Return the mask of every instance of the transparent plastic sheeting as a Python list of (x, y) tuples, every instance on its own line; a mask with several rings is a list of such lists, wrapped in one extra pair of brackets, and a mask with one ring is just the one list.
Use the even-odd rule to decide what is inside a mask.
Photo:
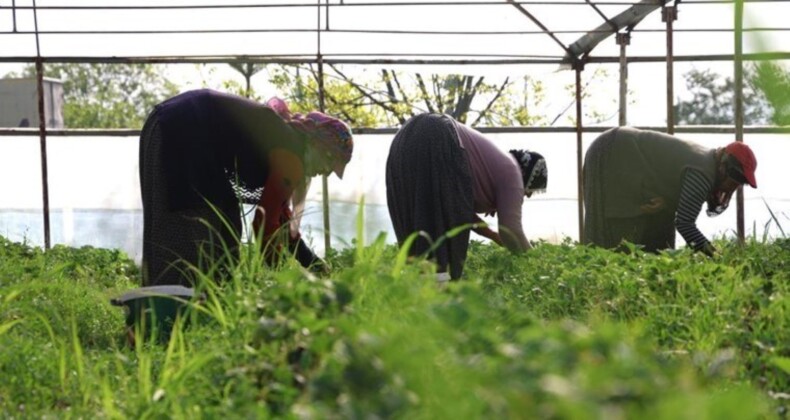
[[(137, 138), (79, 138), (53, 137), (48, 139), (52, 242), (76, 246), (87, 245), (122, 249), (139, 261), (142, 247), (142, 216), (139, 187)], [(528, 238), (556, 242), (566, 237), (578, 239), (576, 147), (575, 133), (557, 134), (488, 134), (502, 150), (526, 148), (538, 151), (547, 158), (549, 173), (548, 192), (525, 200), (523, 208), (523, 224)], [(370, 243), (380, 232), (387, 232), (387, 241), (395, 242), (386, 204), (385, 165), (392, 135), (357, 135), (354, 156), (341, 181), (334, 176), (329, 178), (331, 235), (335, 247), (347, 247), (355, 236), (360, 199), (364, 196), (365, 240)], [(0, 235), (38, 245), (43, 244), (43, 224), (38, 139), (34, 137), (0, 137), (0, 179), (4, 179), (0, 199)], [(746, 141), (754, 150), (759, 162), (756, 175), (759, 189), (745, 188), (745, 221), (747, 235), (776, 237), (781, 235), (769, 211), (769, 206), (786, 232), (790, 234), (790, 192), (785, 186), (790, 173), (785, 158), (790, 155), (790, 135), (747, 135)], [(303, 223), (303, 232), (319, 253), (324, 253), (321, 178), (316, 178), (312, 184)], [(733, 236), (736, 228), (736, 211), (734, 200), (729, 210), (715, 219), (700, 214), (698, 225), (706, 236)], [(733, 139), (731, 135), (682, 134), (686, 138), (710, 147), (723, 146)], [(584, 148), (598, 135), (591, 133), (584, 136)], [(496, 218), (488, 218), (489, 222), (496, 224)]]
[[(241, 7), (157, 9), (39, 9), (37, 15), (41, 55), (46, 56), (116, 56), (317, 55), (319, 48), (317, 29), (319, 23), (326, 29), (325, 8), (306, 6), (309, 2), (275, 0), (268, 4), (288, 7)], [(329, 30), (321, 34), (320, 51), (325, 57), (355, 56), (378, 57), (499, 55), (505, 57), (562, 57), (566, 52), (537, 25), (513, 5), (503, 1), (470, 5), (428, 5), (422, 4), (376, 5), (368, 0), (364, 7), (346, 0), (343, 5), (329, 8)], [(732, 54), (733, 46), (733, 5), (725, 3), (680, 3), (678, 20), (673, 23), (675, 31), (674, 54), (679, 55)], [(562, 4), (522, 4), (524, 8), (550, 30), (567, 46), (606, 22), (588, 3), (567, 1)], [(36, 54), (35, 26), (32, 9), (12, 10), (6, 1), (0, 13), (0, 56), (32, 56)], [(661, 56), (666, 50), (665, 24), (661, 19), (661, 9), (657, 8), (637, 25), (628, 50), (630, 56)], [(744, 28), (786, 28), (790, 2), (746, 3)], [(217, 0), (143, 3), (138, 1), (39, 1), (37, 6), (166, 6), (267, 4), (265, 0), (222, 2)], [(788, 31), (758, 32), (765, 45), (787, 46)], [(619, 48), (612, 35), (593, 51), (593, 56), (618, 56)], [(598, 8), (608, 18), (612, 18), (637, 2), (607, 3)], [(759, 45), (751, 41), (754, 34), (745, 34), (744, 53), (759, 52)], [(16, 7), (31, 7), (32, 1), (16, 0)], [(198, 33), (172, 33), (180, 31), (202, 31)], [(701, 29), (721, 32), (695, 32)]]

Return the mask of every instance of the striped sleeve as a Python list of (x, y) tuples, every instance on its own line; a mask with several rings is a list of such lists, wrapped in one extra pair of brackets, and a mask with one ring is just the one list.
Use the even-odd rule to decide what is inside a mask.
[(689, 246), (698, 251), (704, 248), (709, 242), (696, 226), (696, 220), (712, 188), (710, 181), (699, 170), (687, 169), (681, 181), (681, 189), (675, 221), (676, 228)]

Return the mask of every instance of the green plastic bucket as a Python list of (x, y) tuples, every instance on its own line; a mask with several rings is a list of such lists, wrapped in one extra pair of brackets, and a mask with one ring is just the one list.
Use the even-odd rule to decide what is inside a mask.
[(201, 296), (196, 296), (193, 289), (178, 285), (165, 285), (163, 286), (150, 286), (131, 290), (116, 298), (111, 299), (111, 305), (125, 308), (126, 314), (127, 337), (133, 346), (135, 341), (135, 331), (139, 331), (144, 337), (149, 338), (152, 334), (159, 343), (166, 343), (169, 339), (176, 319), (181, 318), (185, 324), (189, 319), (185, 314), (191, 303), (198, 303), (205, 299)]

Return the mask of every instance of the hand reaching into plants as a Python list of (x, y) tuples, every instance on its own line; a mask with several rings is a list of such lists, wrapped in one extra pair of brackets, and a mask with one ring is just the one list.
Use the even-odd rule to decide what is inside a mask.
[(328, 274), (330, 270), (328, 265), (325, 260), (317, 256), (301, 237), (291, 242), (292, 253), (294, 252), (296, 258), (302, 266), (307, 268), (314, 273), (319, 274)]
[(501, 238), (499, 234), (488, 227), (488, 225), (484, 221), (480, 220), (475, 224), (473, 231), (479, 235), (489, 239), (493, 242), (501, 246), (505, 246), (504, 245)]
[(710, 243), (707, 243), (701, 250), (703, 253), (712, 258), (718, 255), (716, 248)]

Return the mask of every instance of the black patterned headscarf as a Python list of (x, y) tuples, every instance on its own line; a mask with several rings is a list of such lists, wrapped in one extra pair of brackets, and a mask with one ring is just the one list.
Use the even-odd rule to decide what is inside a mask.
[(526, 150), (515, 149), (510, 151), (518, 163), (521, 170), (525, 193), (540, 193), (545, 192), (547, 185), (547, 168), (545, 158), (539, 153)]

